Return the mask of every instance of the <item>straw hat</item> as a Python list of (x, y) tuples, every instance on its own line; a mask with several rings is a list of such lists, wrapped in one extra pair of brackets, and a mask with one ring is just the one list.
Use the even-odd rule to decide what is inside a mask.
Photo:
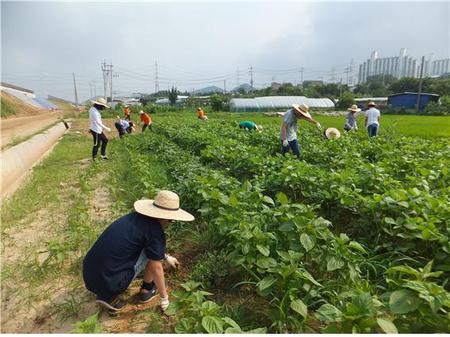
[(305, 104), (293, 104), (292, 107), (294, 110), (296, 112), (309, 119), (311, 119), (312, 118), (309, 112), (309, 107)]
[(201, 111), (203, 109), (199, 107), (198, 106), (197, 111)]
[(356, 104), (354, 104), (351, 106), (352, 107), (347, 109), (352, 112), (357, 112), (361, 111)]
[(366, 105), (370, 106), (374, 106), (375, 107), (376, 106), (375, 102), (371, 101)]
[(93, 101), (93, 104), (95, 104), (103, 106), (109, 108), (109, 107), (106, 100), (103, 98), (98, 98), (97, 100)]
[(335, 128), (331, 127), (325, 130), (325, 135), (327, 139), (336, 139), (340, 138), (341, 135), (339, 130)]
[(173, 192), (165, 190), (161, 190), (157, 195), (154, 200), (145, 199), (143, 200), (139, 200), (134, 203), (134, 207), (137, 212), (144, 215), (155, 218), (165, 219), (183, 221), (192, 221), (195, 219), (193, 215), (179, 208), (179, 198), (177, 194)]
[(140, 109), (139, 114), (143, 114), (144, 113), (142, 109), (141, 111)]

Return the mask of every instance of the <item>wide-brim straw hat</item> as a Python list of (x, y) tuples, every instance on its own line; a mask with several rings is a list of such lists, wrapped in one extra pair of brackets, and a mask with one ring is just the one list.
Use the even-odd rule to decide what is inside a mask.
[(341, 134), (339, 130), (335, 128), (331, 127), (325, 130), (325, 135), (327, 139), (337, 139), (341, 137)]
[(141, 110), (140, 109), (139, 114), (144, 114), (144, 112), (145, 111)]
[(362, 109), (358, 108), (358, 106), (354, 104), (355, 105), (350, 106), (352, 107), (347, 109), (350, 111), (353, 112), (360, 112), (361, 110)]
[(95, 104), (103, 106), (109, 108), (109, 107), (106, 100), (103, 98), (98, 98), (97, 100), (93, 101), (93, 104)]
[(292, 107), (296, 112), (300, 114), (306, 118), (310, 119), (312, 118), (309, 112), (309, 107), (305, 104), (293, 104)]
[(179, 206), (179, 198), (177, 194), (171, 191), (161, 190), (157, 195), (154, 200), (148, 199), (139, 200), (134, 203), (134, 207), (137, 212), (144, 215), (155, 218), (172, 220), (183, 221), (192, 221), (195, 219), (193, 215), (183, 210)]
[(375, 108), (376, 104), (376, 103), (372, 101), (371, 101), (366, 105), (370, 106), (374, 106)]

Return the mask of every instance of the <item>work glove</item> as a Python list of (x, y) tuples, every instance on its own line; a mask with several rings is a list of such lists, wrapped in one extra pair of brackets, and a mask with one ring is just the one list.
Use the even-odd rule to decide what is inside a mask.
[(318, 121), (316, 124), (316, 128), (319, 130), (323, 129), (322, 128), (320, 123)]
[(283, 147), (285, 147), (289, 146), (289, 144), (287, 140), (286, 139), (282, 141), (284, 142), (282, 143), (283, 145)]
[(166, 254), (165, 257), (166, 262), (172, 267), (175, 268), (179, 265), (179, 261), (174, 257), (168, 254)]
[(109, 127), (105, 127), (105, 129), (109, 132), (111, 132), (111, 129)]
[(168, 296), (166, 297), (160, 297), (160, 304), (161, 308), (163, 311), (163, 312), (168, 308), (170, 303), (169, 301), (169, 297)]

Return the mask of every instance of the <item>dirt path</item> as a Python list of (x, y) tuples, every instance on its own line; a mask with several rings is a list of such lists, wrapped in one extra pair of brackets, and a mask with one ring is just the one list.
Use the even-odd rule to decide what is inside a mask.
[[(57, 266), (50, 257), (48, 242), (64, 245), (67, 239), (67, 231), (71, 224), (71, 213), (76, 212), (76, 222), (83, 221), (77, 217), (87, 217), (86, 223), (103, 228), (118, 216), (112, 208), (114, 201), (107, 187), (108, 174), (101, 170), (96, 170), (94, 175), (88, 175), (88, 182), (83, 174), (92, 164), (90, 157), (80, 160), (75, 160), (70, 165), (70, 179), (55, 182), (58, 198), (12, 223), (7, 223), (2, 230), (1, 251), (2, 282), (1, 287), (1, 315), (0, 320), (2, 333), (67, 333), (73, 331), (75, 322), (80, 322), (100, 311), (98, 321), (104, 333), (145, 333), (152, 322), (166, 330), (170, 324), (169, 319), (158, 312), (158, 297), (146, 304), (139, 304), (137, 297), (140, 287), (141, 280), (135, 280), (123, 296), (127, 303), (125, 310), (116, 316), (111, 316), (106, 312), (101, 310), (95, 301), (95, 296), (85, 289), (82, 279), (80, 265), (84, 252), (74, 252), (76, 256)], [(90, 136), (85, 132), (86, 120), (74, 121), (74, 128), (68, 132), (80, 139)], [(39, 282), (39, 273), (48, 274)], [(89, 147), (85, 153), (89, 157)]]
[(43, 114), (31, 116), (13, 118), (3, 119), (0, 120), (1, 136), (1, 148), (2, 148), (11, 143), (14, 139), (21, 138), (31, 135), (36, 132), (50, 125), (63, 115), (63, 112), (60, 111), (56, 112), (51, 112)]

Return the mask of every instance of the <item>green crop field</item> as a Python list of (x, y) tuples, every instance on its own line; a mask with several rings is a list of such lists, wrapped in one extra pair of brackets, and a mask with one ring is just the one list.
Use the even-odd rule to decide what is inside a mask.
[[(24, 281), (14, 282), (27, 268), (34, 272), (34, 282), (46, 283), (51, 279), (72, 277), (73, 297), (69, 304), (56, 302), (54, 311), (75, 323), (79, 332), (114, 332), (135, 331), (155, 333), (238, 333), (242, 332), (299, 333), (433, 333), (450, 331), (450, 207), (450, 146), (448, 118), (415, 116), (383, 116), (380, 136), (370, 139), (362, 128), (356, 133), (344, 133), (338, 140), (325, 140), (315, 128), (302, 121), (299, 128), (300, 160), (289, 154), (284, 157), (280, 155), (279, 128), (280, 118), (249, 114), (209, 113), (207, 122), (199, 121), (194, 113), (155, 113), (153, 130), (112, 140), (108, 146), (111, 161), (79, 165), (80, 161), (89, 157), (91, 144), (88, 135), (71, 134), (57, 146), (55, 152), (43, 165), (53, 176), (44, 178), (45, 170), (37, 168), (37, 177), (43, 186), (33, 180), (1, 211), (7, 230), (15, 222), (25, 223), (28, 207), (62, 207), (52, 199), (67, 200), (61, 204), (68, 217), (68, 226), (58, 225), (55, 217), (51, 238), (40, 251), (49, 252), (43, 263), (33, 258), (22, 266), (6, 264), (5, 293), (13, 293)], [(168, 252), (175, 254), (182, 264), (181, 270), (168, 273), (171, 304), (164, 319), (152, 308), (128, 312), (124, 318), (115, 318), (119, 322), (128, 322), (126, 330), (111, 328), (110, 319), (87, 306), (92, 299), (82, 285), (80, 262), (90, 245), (106, 226), (118, 216), (132, 210), (136, 199), (153, 197), (161, 189), (173, 190), (180, 195), (181, 207), (196, 216), (194, 223), (173, 223), (167, 233)], [(251, 119), (265, 125), (262, 134), (238, 129), (237, 121)], [(89, 199), (107, 192), (109, 196), (108, 213), (91, 214), (100, 205), (98, 198), (94, 205)], [(317, 116), (323, 127), (334, 126), (342, 130), (343, 118)], [(30, 203), (39, 193), (39, 189), (46, 189), (45, 197)], [(145, 316), (145, 331), (132, 329), (139, 324)]]

